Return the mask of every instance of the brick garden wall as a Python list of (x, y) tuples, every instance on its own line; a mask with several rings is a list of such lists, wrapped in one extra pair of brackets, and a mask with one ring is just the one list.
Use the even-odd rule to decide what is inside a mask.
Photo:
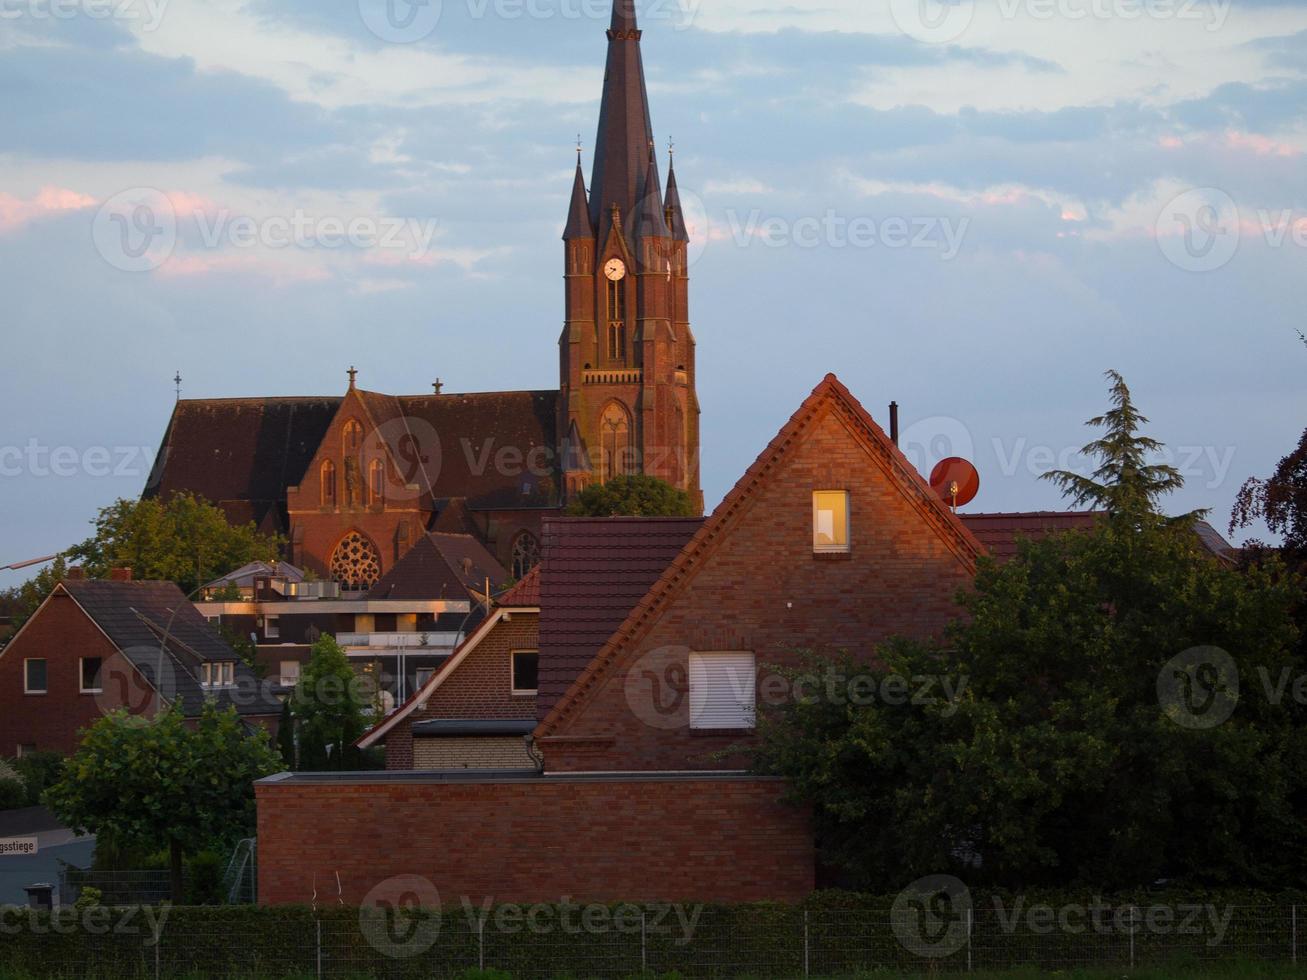
[(800, 900), (814, 888), (814, 855), (807, 811), (780, 802), (781, 783), (751, 778), (525, 778), (520, 780), (390, 781), (360, 777), (347, 781), (315, 782), (309, 777), (276, 778), (258, 784), (259, 896), (264, 904), (308, 903), (315, 890), (335, 903), (337, 873), (346, 905), (360, 904), (374, 887), (392, 876), (419, 875), (435, 884), (446, 907), (455, 907), (463, 899), (509, 903), (643, 901), (747, 902)]

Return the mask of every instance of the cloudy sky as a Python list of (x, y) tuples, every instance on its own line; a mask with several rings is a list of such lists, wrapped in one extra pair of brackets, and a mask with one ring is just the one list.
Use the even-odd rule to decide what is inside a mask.
[[(1297, 0), (826, 0), (645, 0), (640, 6), (657, 139), (676, 139), (678, 176), (695, 217), (692, 311), (699, 347), (705, 493), (714, 505), (824, 373), (834, 370), (882, 422), (891, 398), (902, 403), (907, 449), (922, 468), (951, 453), (975, 459), (984, 484), (973, 510), (1060, 509), (1057, 491), (1037, 479), (1090, 437), (1082, 422), (1105, 407), (1104, 370), (1120, 369), (1189, 482), (1174, 508), (1210, 507), (1222, 528), (1242, 480), (1271, 471), (1307, 421), (1303, 301), (1307, 253), (1307, 3)], [(341, 393), (353, 362), (365, 387), (396, 393), (427, 391), (438, 376), (454, 391), (556, 387), (556, 343), (562, 320), (561, 235), (578, 132), (592, 143), (604, 60), (608, 0), (89, 0), (0, 0), (0, 405), (0, 564), (54, 552), (85, 535), (97, 507), (140, 491), (168, 419), (178, 370), (187, 397)]]

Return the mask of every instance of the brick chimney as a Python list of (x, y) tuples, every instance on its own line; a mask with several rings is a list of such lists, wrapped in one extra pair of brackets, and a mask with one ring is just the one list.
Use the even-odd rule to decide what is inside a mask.
[(84, 569), (80, 566), (73, 566), (66, 569), (65, 577), (70, 580), (80, 581), (86, 578)]
[(118, 567), (111, 569), (109, 577), (111, 581), (122, 582), (131, 582), (133, 578), (132, 569), (128, 567)]

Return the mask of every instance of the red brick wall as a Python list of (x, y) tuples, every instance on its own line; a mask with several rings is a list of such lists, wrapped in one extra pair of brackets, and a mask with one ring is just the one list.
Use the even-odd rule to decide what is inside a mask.
[(446, 907), (457, 907), (460, 900), (520, 903), (546, 902), (685, 901), (730, 903), (766, 900), (798, 901), (814, 888), (814, 857), (807, 811), (779, 802), (780, 783), (761, 780), (557, 780), (541, 777), (517, 782), (371, 783), (362, 778), (350, 784), (270, 782), (258, 783), (259, 897), (264, 904), (308, 903), (315, 888), (334, 902), (338, 872), (345, 904), (359, 904), (372, 888), (393, 875), (423, 875), (436, 886)]
[(387, 769), (412, 769), (414, 765), (411, 726), (413, 722), (436, 719), (485, 720), (513, 719), (530, 720), (536, 717), (536, 698), (532, 696), (514, 696), (511, 689), (511, 654), (515, 651), (538, 649), (538, 613), (512, 612), (508, 621), (500, 620), (434, 692), (424, 708), (417, 709), (386, 735)]
[[(71, 755), (80, 743), (79, 733), (123, 700), (115, 697), (115, 690), (126, 684), (134, 714), (153, 709), (154, 700), (147, 696), (145, 682), (97, 627), (67, 594), (57, 594), (40, 609), (19, 637), (0, 654), (0, 756), (15, 756), (19, 745), (34, 745), (38, 751), (52, 750)], [(106, 695), (80, 694), (80, 657), (101, 657), (106, 668), (103, 683)], [(24, 694), (24, 661), (30, 658), (47, 660), (47, 695)]]
[[(785, 457), (689, 583), (636, 648), (628, 651), (590, 702), (563, 725), (560, 735), (611, 738), (610, 742), (543, 742), (546, 771), (721, 769), (723, 765), (708, 756), (739, 740), (735, 737), (703, 737), (689, 730), (688, 697), (675, 698), (663, 685), (663, 705), (676, 710), (651, 716), (645, 699), (634, 710), (625, 683), (631, 670), (683, 685), (689, 651), (754, 651), (762, 679), (765, 665), (794, 663), (798, 649), (850, 650), (870, 659), (875, 642), (896, 634), (924, 636), (939, 632), (958, 611), (953, 597), (972, 580), (968, 567), (873, 460), (841, 418), (828, 408)], [(811, 492), (820, 489), (850, 490), (851, 555), (813, 557)], [(650, 685), (632, 683), (640, 700)]]

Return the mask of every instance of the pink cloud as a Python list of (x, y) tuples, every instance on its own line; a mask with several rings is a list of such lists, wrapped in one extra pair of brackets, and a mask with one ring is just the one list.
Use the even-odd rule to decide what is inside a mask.
[(1238, 150), (1248, 150), (1259, 156), (1294, 157), (1300, 155), (1301, 151), (1291, 145), (1279, 142), (1268, 137), (1258, 134), (1244, 133), (1234, 130), (1227, 132), (1225, 139), (1226, 146)]
[(40, 189), (35, 196), (29, 199), (23, 199), (0, 191), (0, 233), (16, 230), (31, 222), (50, 215), (93, 207), (97, 202), (95, 198), (70, 189), (48, 186)]
[(227, 273), (253, 275), (270, 280), (275, 285), (284, 285), (293, 283), (325, 281), (331, 277), (327, 269), (311, 265), (291, 265), (287, 263), (272, 263), (265, 256), (251, 255), (173, 255), (157, 269), (156, 274), (163, 277), (174, 278), (204, 277)]

